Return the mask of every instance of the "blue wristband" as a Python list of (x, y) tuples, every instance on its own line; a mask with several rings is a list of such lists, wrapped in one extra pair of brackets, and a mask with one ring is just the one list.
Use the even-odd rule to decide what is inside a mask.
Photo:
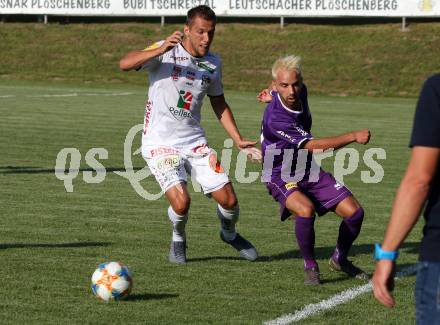
[(395, 261), (397, 258), (399, 254), (399, 252), (397, 251), (386, 251), (382, 250), (380, 244), (375, 243), (375, 259), (378, 260), (386, 260)]

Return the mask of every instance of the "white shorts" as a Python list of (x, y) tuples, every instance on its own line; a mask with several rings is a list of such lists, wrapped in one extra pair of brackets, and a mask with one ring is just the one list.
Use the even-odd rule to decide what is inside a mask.
[(206, 145), (202, 145), (194, 148), (177, 149), (170, 147), (142, 147), (142, 154), (152, 172), (164, 193), (173, 186), (183, 182), (187, 183), (187, 172), (201, 187), (204, 194), (208, 194), (218, 190), (225, 186), (230, 181), (224, 170), (220, 164), (214, 151)]

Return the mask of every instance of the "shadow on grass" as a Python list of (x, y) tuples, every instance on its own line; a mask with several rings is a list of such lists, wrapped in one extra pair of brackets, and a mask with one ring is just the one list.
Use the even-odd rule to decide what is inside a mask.
[[(269, 256), (260, 256), (256, 262), (266, 262), (282, 260), (289, 259), (300, 259), (302, 258), (299, 250), (292, 250)], [(365, 254), (369, 254), (373, 255), (374, 249), (374, 244), (361, 244), (359, 245), (354, 245), (350, 251), (349, 256), (352, 256)], [(330, 246), (326, 247), (315, 247), (315, 255), (317, 259), (325, 259), (329, 258), (333, 253), (335, 246)], [(420, 242), (409, 242), (402, 244), (401, 249), (404, 253), (418, 254)]]
[[(36, 174), (55, 173), (55, 169), (53, 168), (30, 167), (8, 166), (0, 166), (0, 174)], [(109, 167), (104, 169), (82, 168), (78, 169), (79, 172), (87, 171), (98, 172), (103, 172), (126, 171), (125, 167)], [(129, 170), (135, 171), (143, 169), (145, 167), (132, 167), (134, 168)], [(70, 169), (62, 169), (60, 170), (56, 170), (62, 173), (68, 173)]]
[(399, 264), (397, 261), (396, 268), (396, 272), (398, 276), (403, 277), (409, 277), (416, 276), (418, 268), (418, 264), (410, 263)]
[(0, 249), (26, 248), (73, 248), (90, 247), (109, 246), (113, 243), (105, 242), (75, 242), (73, 243), (16, 243), (4, 244), (0, 244)]
[[(259, 256), (255, 262), (267, 262), (283, 260), (294, 259), (302, 259), (301, 255), (299, 250), (292, 250), (269, 256)], [(369, 254), (373, 255), (374, 249), (374, 244), (361, 244), (359, 245), (354, 245), (350, 251), (349, 256), (353, 256), (360, 255)], [(215, 260), (245, 260), (241, 257), (223, 256), (209, 256), (205, 257), (188, 258), (187, 262), (197, 262)], [(329, 258), (333, 253), (335, 246), (330, 246), (326, 247), (315, 247), (315, 254), (317, 259), (325, 259)], [(418, 254), (419, 248), (419, 242), (410, 242), (404, 243), (401, 247), (401, 251), (412, 254)]]
[[(321, 284), (327, 284), (339, 282), (345, 281), (351, 278), (347, 277), (349, 276), (344, 275), (333, 279), (323, 279), (321, 275)], [(362, 282), (360, 280), (359, 284), (366, 284), (369, 282), (366, 280)]]
[(208, 257), (190, 258), (187, 259), (187, 262), (197, 262), (201, 261), (218, 260), (244, 260), (244, 259), (239, 257), (225, 256), (208, 256)]
[(133, 294), (124, 299), (124, 301), (136, 301), (155, 300), (160, 300), (167, 299), (176, 298), (180, 295), (176, 294), (173, 294), (162, 293), (158, 294)]

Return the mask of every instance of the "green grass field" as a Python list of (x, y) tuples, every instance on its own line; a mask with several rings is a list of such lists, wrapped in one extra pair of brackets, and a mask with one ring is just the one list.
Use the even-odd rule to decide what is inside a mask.
[[(293, 23), (280, 30), (278, 24), (259, 23), (255, 24), (222, 23), (221, 18), (211, 50), (223, 57), (223, 81), (226, 88), (243, 91), (252, 91), (266, 86), (270, 80), (270, 68), (276, 58), (289, 54), (302, 56), (304, 74), (312, 94), (328, 94), (340, 96), (416, 97), (425, 78), (439, 70), (438, 58), (440, 35), (440, 22), (411, 22), (410, 32), (400, 32), (400, 23), (364, 23), (348, 25), (336, 18), (333, 24)], [(118, 60), (130, 50), (141, 49), (147, 45), (166, 37), (176, 30), (182, 30), (182, 24), (167, 24), (161, 29), (158, 23), (123, 23), (101, 24), (95, 23), (62, 25), (55, 23), (46, 25), (34, 23), (0, 23), (0, 81), (19, 80), (65, 82), (87, 85), (99, 84), (123, 87), (124, 84), (144, 86), (146, 77), (141, 73), (119, 73)]]
[[(194, 192), (188, 227), (189, 263), (183, 266), (172, 265), (166, 261), (171, 233), (166, 211), (166, 200), (147, 201), (138, 196), (127, 180), (111, 172), (123, 169), (123, 145), (126, 134), (131, 127), (142, 122), (145, 88), (76, 86), (3, 81), (0, 85), (0, 153), (0, 200), (1, 204), (0, 235), (1, 284), (0, 317), (2, 324), (98, 324), (124, 322), (150, 324), (258, 324), (295, 311), (310, 303), (315, 303), (363, 283), (330, 272), (326, 265), (335, 243), (339, 224), (336, 216), (330, 213), (317, 221), (317, 253), (324, 283), (321, 287), (303, 287), (302, 263), (293, 235), (291, 222), (281, 223), (278, 218), (276, 205), (260, 182), (241, 184), (236, 182), (233, 168), (231, 174), (241, 205), (239, 231), (255, 244), (261, 256), (259, 261), (252, 263), (239, 259), (233, 250), (220, 241), (214, 202)], [(352, 260), (371, 273), (375, 266), (372, 258), (373, 244), (381, 240), (394, 195), (409, 156), (407, 145), (415, 103), (415, 99), (371, 98), (350, 97), (342, 98), (313, 96), (310, 100), (314, 121), (314, 136), (326, 136), (366, 127), (370, 128), (373, 136), (368, 146), (352, 146), (360, 151), (361, 157), (367, 148), (380, 147), (386, 149), (387, 159), (380, 162), (386, 172), (380, 184), (362, 184), (360, 170), (369, 170), (362, 161), (356, 173), (344, 179), (364, 206), (366, 214), (363, 230), (352, 251)], [(411, 276), (399, 280), (395, 293), (399, 304), (391, 311), (377, 304), (370, 292), (332, 310), (304, 320), (307, 324), (398, 324), (414, 322), (413, 289), (415, 278)], [(66, 193), (62, 182), (55, 177), (54, 168), (58, 152), (65, 147), (76, 147), (82, 154), (81, 169), (88, 169), (84, 157), (89, 148), (102, 147), (108, 151), (108, 159), (100, 161), (108, 170), (105, 180), (97, 185), (84, 183), (82, 170), (74, 181), (74, 193)], [(128, 301), (103, 303), (94, 298), (90, 289), (90, 276), (100, 262), (118, 260), (128, 264), (134, 275), (134, 289)], [(241, 131), (248, 138), (257, 139), (263, 107), (254, 100), (256, 93), (227, 91), (226, 95), (234, 111)], [(207, 104), (202, 118), (211, 146), (221, 151), (226, 135)], [(416, 262), (421, 229), (419, 224), (404, 245), (399, 262), (400, 269)], [(150, 177), (142, 185), (152, 192), (159, 188)], [(136, 168), (145, 166), (140, 155), (133, 157)], [(260, 165), (251, 165), (249, 171), (260, 171)], [(332, 160), (324, 166), (332, 171)]]

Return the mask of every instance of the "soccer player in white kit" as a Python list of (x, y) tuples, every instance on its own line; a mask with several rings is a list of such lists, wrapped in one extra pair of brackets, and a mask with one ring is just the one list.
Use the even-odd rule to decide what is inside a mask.
[(142, 142), (142, 154), (147, 163), (170, 203), (168, 215), (173, 227), (172, 240), (169, 255), (170, 262), (182, 264), (186, 262), (186, 244), (185, 227), (190, 206), (190, 198), (187, 188), (187, 171), (201, 186), (204, 193), (218, 201), (217, 214), (221, 222), (220, 238), (236, 249), (243, 258), (252, 261), (257, 258), (257, 252), (252, 244), (235, 231), (235, 225), (239, 216), (239, 208), (232, 184), (209, 146), (203, 129), (200, 124), (200, 114), (203, 98), (208, 94), (213, 109), (220, 122), (240, 150), (245, 150), (252, 159), (261, 159), (261, 153), (255, 146), (256, 142), (245, 140), (241, 135), (237, 127), (231, 110), (224, 98), (221, 76), (221, 59), (209, 51), (215, 32), (216, 14), (208, 6), (197, 6), (188, 11), (184, 32), (177, 31), (162, 41), (155, 43), (144, 50), (130, 52), (120, 60), (120, 68), (125, 71), (145, 69), (148, 73), (150, 84), (145, 112)]

